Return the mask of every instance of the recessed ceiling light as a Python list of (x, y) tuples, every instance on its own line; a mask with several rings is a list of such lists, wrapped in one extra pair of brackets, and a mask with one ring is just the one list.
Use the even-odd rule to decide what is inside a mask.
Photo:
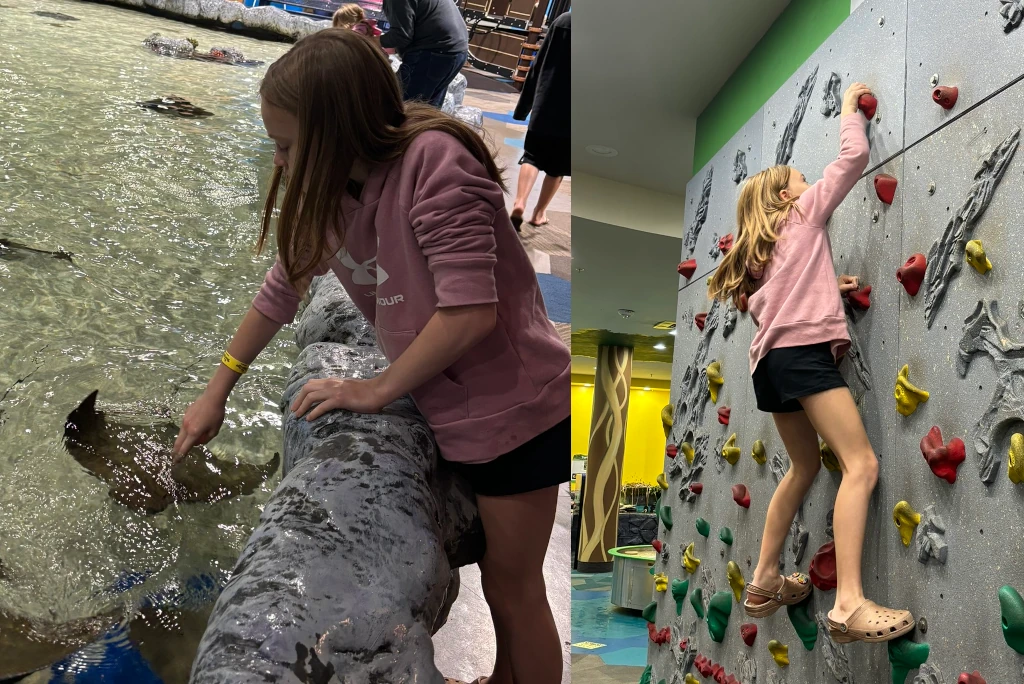
[(586, 147), (586, 151), (595, 156), (610, 158), (617, 156), (618, 152), (616, 149), (600, 145), (590, 145)]
[(668, 333), (672, 336), (676, 336), (677, 332), (676, 330), (673, 330)]
[(623, 318), (627, 319), (633, 315), (634, 311), (630, 309), (622, 308), (623, 309), (618, 309), (617, 313)]
[(587, 382), (584, 386), (585, 388), (589, 388), (593, 386)]
[(656, 343), (653, 348), (657, 350), (665, 350), (667, 346), (663, 343)]

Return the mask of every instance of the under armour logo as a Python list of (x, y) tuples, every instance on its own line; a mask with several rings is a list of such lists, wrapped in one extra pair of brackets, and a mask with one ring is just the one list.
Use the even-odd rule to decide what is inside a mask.
[(343, 266), (352, 271), (352, 280), (355, 285), (380, 285), (387, 281), (389, 276), (385, 270), (377, 265), (377, 259), (376, 255), (362, 263), (357, 263), (344, 247), (341, 247), (335, 256)]

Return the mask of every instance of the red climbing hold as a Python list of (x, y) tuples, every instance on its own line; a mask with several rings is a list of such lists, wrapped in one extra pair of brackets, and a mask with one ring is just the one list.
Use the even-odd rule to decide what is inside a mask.
[(712, 666), (712, 677), (718, 684), (722, 684), (722, 680), (724, 680), (724, 669), (719, 663), (714, 663)]
[(878, 198), (883, 202), (888, 205), (892, 204), (897, 186), (897, 180), (894, 176), (887, 174), (877, 174), (874, 179), (874, 185)]
[(736, 678), (734, 675), (731, 674), (725, 679), (724, 684), (742, 684)]
[(680, 642), (679, 647), (681, 651), (685, 651), (688, 647), (688, 639), (685, 639)]
[(945, 109), (948, 110), (954, 107), (958, 98), (958, 87), (939, 86), (933, 89), (932, 94), (933, 101)]
[(933, 473), (938, 477), (944, 479), (951, 484), (955, 483), (958, 469), (965, 459), (965, 443), (959, 438), (952, 438), (948, 445), (943, 445), (942, 435), (939, 426), (933, 426), (921, 441), (920, 446), (922, 453)]
[(705, 678), (709, 677), (712, 672), (712, 665), (709, 659), (701, 654), (698, 654), (697, 658), (695, 659), (694, 664), (700, 674)]
[(719, 238), (718, 243), (718, 247), (722, 254), (726, 254), (733, 246), (734, 242), (734, 238), (732, 232), (726, 235)]
[(741, 624), (740, 630), (741, 638), (747, 646), (753, 646), (757, 635), (758, 629), (756, 624), (751, 623)]
[(666, 446), (666, 456), (673, 459), (677, 456), (678, 452), (678, 447), (674, 444), (670, 444)]
[(746, 312), (748, 309), (748, 296), (745, 292), (739, 296), (738, 308), (740, 312)]
[(677, 268), (678, 273), (686, 279), (690, 279), (694, 274), (696, 270), (697, 264), (695, 259), (690, 259), (680, 263)]
[(660, 554), (663, 548), (663, 542), (659, 539), (654, 539), (651, 543), (652, 547), (654, 548), (656, 552)]
[(896, 277), (910, 296), (916, 296), (919, 290), (925, 274), (926, 268), (926, 258), (922, 253), (917, 253), (912, 255), (902, 267), (897, 272)]
[(695, 494), (700, 495), (703, 489), (703, 483), (693, 483), (689, 485), (689, 490)]
[(847, 294), (847, 298), (853, 308), (861, 310), (865, 310), (869, 309), (871, 304), (870, 297), (872, 287), (868, 285)]
[(671, 632), (670, 627), (666, 626), (660, 630), (656, 630), (653, 623), (648, 623), (649, 636), (651, 641), (657, 644), (667, 644), (671, 638)]
[(874, 118), (878, 102), (874, 96), (866, 94), (859, 97), (858, 102), (858, 108), (863, 112), (865, 117), (869, 120)]
[(719, 408), (717, 412), (719, 424), (720, 423), (723, 425), (729, 425), (729, 421), (731, 416), (731, 408), (723, 406)]
[(707, 313), (697, 313), (694, 318), (694, 322), (700, 331), (704, 330)]
[(732, 485), (732, 495), (735, 502), (739, 505), (745, 508), (749, 508), (750, 504), (750, 495), (747, 487), (743, 484)]
[(836, 561), (834, 543), (830, 541), (822, 546), (814, 555), (810, 563), (809, 574), (813, 585), (821, 591), (827, 591), (836, 588), (837, 584), (836, 575)]
[(961, 673), (957, 681), (957, 684), (986, 684), (986, 681), (976, 669), (973, 673), (969, 674), (965, 672)]

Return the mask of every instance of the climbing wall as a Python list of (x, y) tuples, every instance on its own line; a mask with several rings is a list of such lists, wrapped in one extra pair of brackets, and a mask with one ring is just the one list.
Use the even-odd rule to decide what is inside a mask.
[[(651, 684), (715, 681), (711, 666), (721, 666), (720, 681), (765, 684), (834, 682), (948, 684), (978, 669), (981, 679), (959, 679), (967, 684), (1021, 682), (1024, 657), (1008, 644), (1024, 649), (1024, 605), (1000, 605), (1000, 587), (1024, 588), (1021, 577), (1024, 485), (1024, 450), (1024, 428), (1024, 228), (1024, 158), (1016, 155), (1024, 113), (1022, 2), (935, 3), (895, 1), (865, 2), (689, 183), (683, 258), (698, 260), (692, 278), (680, 277), (672, 401), (675, 412), (662, 505), (670, 508), (658, 532), (664, 548), (654, 571), (666, 574), (665, 592), (655, 592), (646, 617), (653, 620), (649, 655)], [(749, 580), (757, 563), (765, 512), (789, 461), (770, 415), (756, 411), (746, 355), (755, 329), (749, 317), (707, 300), (705, 279), (721, 258), (710, 254), (719, 237), (734, 231), (739, 184), (732, 179), (738, 150), (750, 176), (784, 156), (813, 183), (837, 154), (839, 121), (829, 107), (853, 80), (869, 83), (879, 102), (868, 131), (872, 152), (865, 175), (832, 217), (829, 226), (836, 272), (856, 275), (871, 288), (868, 310), (846, 305), (853, 347), (840, 367), (852, 390), (880, 464), (880, 481), (871, 499), (864, 551), (864, 592), (881, 604), (912, 609), (919, 627), (896, 646), (832, 643), (823, 625), (836, 591), (815, 589), (808, 605), (764, 619), (749, 619), (735, 599), (713, 595), (731, 591), (730, 568)], [(832, 540), (831, 513), (841, 479), (826, 450), (821, 471), (785, 543), (784, 572), (807, 571), (817, 551)], [(911, 297), (895, 274), (915, 252), (928, 261), (918, 293)], [(930, 393), (908, 416), (898, 412), (894, 389), (904, 364), (908, 370), (901, 394)], [(876, 193), (874, 179), (881, 173), (896, 179), (895, 199), (888, 205)], [(937, 86), (957, 86), (957, 99), (948, 110), (932, 99)], [(778, 665), (768, 646), (773, 640), (788, 648), (788, 665)], [(735, 465), (722, 456), (733, 433), (739, 453)], [(690, 573), (682, 563), (690, 543), (700, 564)], [(758, 626), (752, 647), (745, 644), (746, 623)], [(899, 508), (908, 543), (904, 545), (893, 514)], [(705, 617), (699, 618), (691, 597), (698, 588)], [(763, 443), (763, 465), (752, 456), (755, 440)], [(718, 419), (722, 407), (731, 409), (727, 426)], [(686, 461), (688, 445), (694, 446), (694, 463)]]

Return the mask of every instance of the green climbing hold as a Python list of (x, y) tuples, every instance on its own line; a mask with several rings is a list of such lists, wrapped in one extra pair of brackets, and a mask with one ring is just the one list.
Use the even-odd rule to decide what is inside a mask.
[(806, 650), (813, 651), (818, 635), (818, 626), (815, 618), (810, 615), (810, 606), (811, 598), (809, 595), (805, 600), (798, 604), (791, 605), (787, 606), (787, 612), (798, 636), (801, 640)]
[(710, 531), (710, 524), (705, 519), (701, 518), (696, 518), (696, 528), (699, 534), (704, 537), (708, 538)]
[(642, 674), (638, 684), (651, 684), (652, 672), (652, 665), (647, 665)]
[(1001, 612), (1001, 619), (1003, 635), (1007, 645), (1019, 653), (1024, 654), (1024, 600), (1012, 586), (1007, 585), (999, 588), (998, 595)]
[(720, 531), (719, 537), (722, 542), (730, 546), (732, 545), (734, 540), (732, 530), (728, 527), (723, 527)]
[(672, 580), (671, 587), (671, 594), (676, 603), (677, 615), (681, 615), (683, 604), (683, 602), (688, 591), (689, 584), (689, 580), (678, 580)]
[(642, 617), (648, 622), (653, 624), (656, 620), (656, 614), (658, 605), (657, 601), (653, 601), (644, 608), (642, 612)]
[(930, 651), (929, 644), (912, 642), (908, 636), (888, 642), (888, 655), (891, 666), (892, 684), (904, 684), (909, 671), (919, 667), (927, 661)]
[(720, 644), (724, 639), (732, 607), (733, 597), (731, 591), (721, 591), (714, 594), (709, 603), (707, 614), (707, 619), (709, 632), (713, 641)]
[(661, 506), (659, 509), (659, 516), (666, 529), (671, 530), (673, 525), (672, 516), (672, 511), (670, 506)]
[(700, 619), (704, 619), (705, 613), (702, 600), (703, 598), (703, 589), (697, 586), (691, 594), (690, 601), (697, 615)]

